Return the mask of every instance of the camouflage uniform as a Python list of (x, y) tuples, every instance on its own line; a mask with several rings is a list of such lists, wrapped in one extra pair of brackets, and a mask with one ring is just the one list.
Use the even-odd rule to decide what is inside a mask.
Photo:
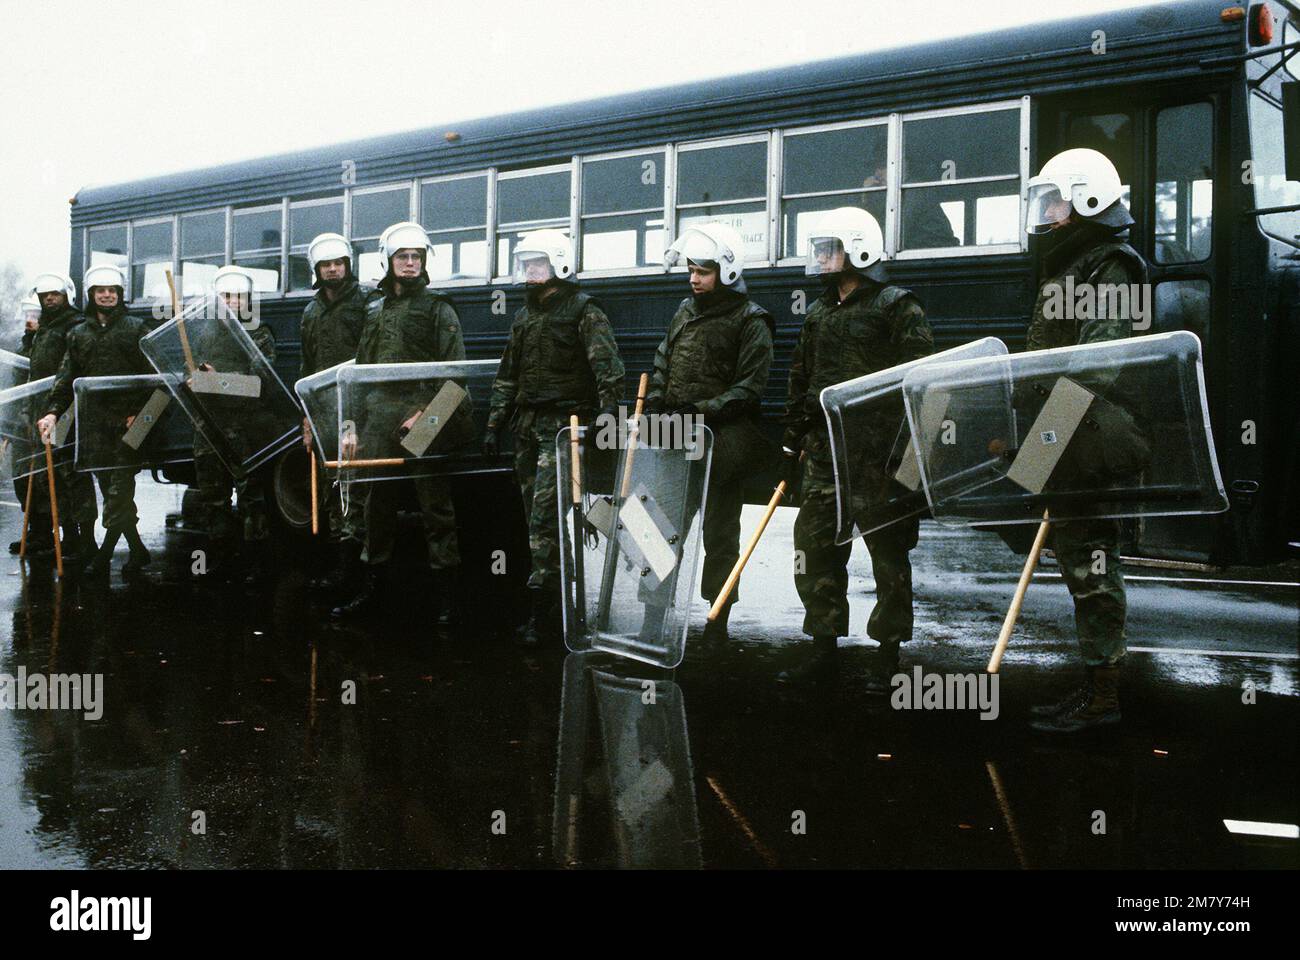
[[(1125, 654), (1126, 595), (1119, 552), (1120, 526), (1116, 519), (1066, 521), (1050, 525), (1048, 543), (1056, 554), (1061, 573), (1074, 600), (1076, 627), (1083, 657), (1088, 666), (1115, 665)], [(1046, 349), (1126, 338), (1132, 331), (1132, 317), (1118, 316), (1084, 320), (1046, 317), (1045, 305), (1055, 286), (1063, 289), (1067, 278), (1073, 276), (1076, 290), (1087, 284), (1127, 284), (1146, 280), (1146, 264), (1134, 249), (1114, 237), (1115, 230), (1086, 222), (1069, 228), (1043, 260), (1043, 278), (1027, 334), (1027, 350)], [(1094, 551), (1104, 553), (1103, 572), (1094, 572)]]
[[(354, 358), (366, 316), (366, 305), (377, 293), (349, 278), (333, 300), (328, 299), (324, 290), (320, 290), (305, 308), (302, 321), (302, 355), (298, 378), (301, 379)], [(364, 538), (364, 497), (368, 484), (352, 485), (349, 510), (344, 514), (340, 497), (332, 494), (332, 481), (322, 469), (318, 474), (321, 502), (325, 503), (330, 538), (361, 542)]]
[[(806, 453), (802, 474), (800, 507), (794, 529), (794, 547), (803, 560), (803, 572), (794, 574), (795, 584), (806, 610), (802, 631), (816, 637), (848, 636), (849, 620), (847, 565), (853, 544), (836, 544), (836, 492), (831, 453), (819, 397), (824, 387), (927, 356), (934, 350), (931, 329), (920, 302), (907, 290), (863, 277), (863, 283), (842, 302), (834, 284), (814, 303), (805, 320), (791, 365), (784, 446)], [(867, 624), (867, 635), (879, 641), (905, 642), (911, 639), (913, 623), (911, 566), (908, 553), (918, 543), (919, 519), (911, 518), (865, 535), (878, 597)], [(893, 481), (882, 472), (889, 448), (904, 415), (901, 403), (880, 425), (883, 446), (873, 463), (880, 499), (888, 497), (886, 486)]]
[(555, 438), (573, 413), (589, 423), (599, 409), (617, 405), (622, 395), (624, 369), (608, 318), (592, 298), (577, 291), (576, 284), (564, 283), (543, 304), (534, 290), (515, 317), (493, 388), (487, 429), (496, 433), (508, 420), (514, 439), (514, 463), (528, 525), (531, 565), (528, 587), (541, 588), (560, 582), (560, 554), (557, 503)]
[[(142, 319), (128, 314), (122, 305), (109, 312), (102, 322), (94, 312), (67, 335), (67, 351), (52, 389), (46, 414), (61, 415), (73, 402), (73, 382), (80, 377), (92, 377), (148, 374), (154, 373), (139, 347), (139, 340), (148, 332)], [(134, 528), (139, 518), (134, 500), (135, 470), (126, 469), (101, 471), (95, 474), (103, 499), (103, 526), (108, 530)]]
[[(702, 298), (688, 297), (682, 301), (656, 351), (646, 404), (670, 413), (692, 406), (715, 435), (702, 532), (704, 552), (701, 593), (712, 604), (739, 556), (740, 521), (745, 477), (763, 469), (772, 455), (760, 425), (760, 403), (773, 359), (772, 318), (765, 309), (748, 299), (742, 279), (731, 288), (722, 288)], [(729, 598), (732, 605), (739, 599), (739, 585)]]
[[(232, 489), (236, 494), (243, 539), (251, 543), (269, 539), (265, 482), (262, 474), (254, 473), (235, 479), (209, 440), (196, 429), (193, 444), (197, 492), (201, 511), (210, 535), (217, 540), (227, 540), (235, 534), (230, 510)], [(249, 358), (237, 347), (233, 338), (224, 334), (224, 326), (218, 325), (213, 328), (212, 342), (199, 345), (195, 358), (197, 363), (206, 363), (219, 372), (251, 373)], [(246, 399), (214, 397), (205, 399), (205, 408), (212, 412), (228, 405), (229, 414), (211, 427), (220, 430), (231, 449), (242, 449), (240, 425), (242, 417), (256, 414)], [(273, 364), (276, 353), (274, 333), (259, 321), (247, 331), (255, 346)]]
[[(84, 319), (72, 306), (66, 306), (51, 317), (43, 311), (38, 330), (24, 335), (22, 355), (29, 357), (30, 367), (28, 383), (58, 374), (66, 354), (68, 336)], [(98, 514), (91, 474), (76, 472), (72, 463), (60, 463), (55, 468), (55, 481), (61, 520), (65, 523), (72, 521), (84, 526), (88, 537), (92, 531)], [(48, 396), (38, 396), (31, 399), (31, 442), (24, 445), (35, 471), (32, 476), (32, 515), (29, 519), (29, 529), (48, 531), (51, 523), (48, 476), (44, 468), (43, 449), (34, 425), (46, 406)], [(19, 502), (24, 502), (26, 481)]]
[[(420, 289), (406, 296), (379, 295), (368, 302), (366, 319), (357, 348), (357, 362), (364, 364), (460, 361), (466, 357), (458, 316), (447, 294), (431, 289)], [(413, 481), (424, 524), (430, 568), (437, 571), (459, 567), (460, 555), (449, 479), (424, 474), (424, 467)], [(365, 509), (365, 563), (376, 566), (392, 559), (397, 530), (399, 484), (389, 479), (363, 484), (369, 487)], [(368, 436), (383, 436), (390, 449), (373, 450), (375, 457), (406, 456), (395, 436), (400, 423), (419, 410), (389, 396), (382, 387), (375, 387), (365, 401), (363, 421), (358, 423), (358, 432)]]

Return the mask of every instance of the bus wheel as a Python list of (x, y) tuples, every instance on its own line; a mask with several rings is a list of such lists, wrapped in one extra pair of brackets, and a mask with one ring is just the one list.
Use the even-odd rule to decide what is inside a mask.
[(270, 467), (271, 507), (270, 512), (273, 523), (280, 528), (279, 532), (294, 535), (310, 535), (310, 495), (309, 464), (307, 452), (300, 446), (294, 446), (282, 453)]

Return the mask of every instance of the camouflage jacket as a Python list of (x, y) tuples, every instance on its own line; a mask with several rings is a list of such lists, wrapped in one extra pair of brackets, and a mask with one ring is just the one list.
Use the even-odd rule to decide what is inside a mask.
[(24, 335), (24, 345), (28, 348), (24, 353), (30, 360), (30, 382), (57, 374), (63, 362), (67, 349), (68, 336), (84, 318), (73, 307), (68, 306), (53, 317), (42, 315), (38, 329), (33, 333)]
[[(1147, 278), (1146, 262), (1131, 246), (1116, 237), (1112, 230), (1098, 225), (1085, 223), (1077, 225), (1042, 261), (1042, 280), (1027, 333), (1026, 350), (1054, 348), (1126, 338), (1131, 334), (1135, 318), (1129, 296), (1119, 300), (1106, 296), (1103, 288), (1110, 285), (1144, 284)], [(1083, 306), (1077, 299), (1088, 289), (1093, 302), (1088, 309), (1075, 309)], [(1072, 293), (1075, 302), (1065, 303)]]
[(324, 290), (319, 291), (306, 307), (302, 318), (300, 379), (355, 357), (359, 340), (366, 318), (366, 308), (370, 299), (378, 295), (375, 291), (364, 287), (350, 279), (340, 290), (338, 296), (332, 300), (328, 299)]
[(358, 342), (356, 360), (363, 364), (379, 364), (413, 362), (440, 362), (465, 360), (465, 349), (458, 316), (449, 297), (440, 291), (425, 288), (412, 295), (394, 298), (385, 294), (374, 295), (366, 307), (366, 319)]
[(67, 350), (52, 389), (46, 413), (60, 415), (73, 403), (73, 381), (81, 377), (150, 374), (154, 371), (139, 348), (139, 341), (148, 331), (142, 319), (128, 314), (120, 305), (111, 311), (102, 322), (95, 313), (72, 330), (67, 339)]
[(498, 430), (515, 408), (546, 408), (562, 413), (589, 411), (618, 403), (622, 396), (624, 369), (608, 318), (593, 299), (577, 291), (575, 285), (567, 285), (543, 304), (532, 294), (516, 315), (493, 388), (487, 429)]
[(867, 279), (842, 302), (836, 286), (830, 286), (808, 311), (791, 361), (783, 443), (788, 449), (801, 450), (809, 432), (823, 439), (827, 428), (819, 397), (823, 388), (927, 356), (933, 352), (933, 334), (922, 305), (909, 290)]

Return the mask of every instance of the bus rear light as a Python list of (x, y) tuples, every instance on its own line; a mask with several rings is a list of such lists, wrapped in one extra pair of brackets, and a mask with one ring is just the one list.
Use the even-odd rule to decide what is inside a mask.
[(1239, 6), (1234, 6), (1222, 9), (1220, 16), (1222, 22), (1229, 23), (1238, 22), (1244, 19), (1246, 15), (1245, 9)]
[(1249, 42), (1251, 46), (1262, 46), (1271, 43), (1274, 37), (1274, 19), (1270, 7), (1265, 3), (1258, 3), (1251, 6), (1249, 22)]

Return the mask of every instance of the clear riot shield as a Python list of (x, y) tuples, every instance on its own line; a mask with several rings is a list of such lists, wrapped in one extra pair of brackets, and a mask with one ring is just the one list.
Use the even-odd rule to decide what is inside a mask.
[(1045, 512), (1051, 520), (1210, 513), (1226, 510), (1227, 502), (1217, 464), (1206, 401), (1199, 340), (1193, 333), (1179, 332), (998, 357), (919, 366), (904, 377), (904, 395), (910, 426), (917, 443), (922, 480), (936, 520), (954, 524), (1032, 523), (1042, 520)]
[(29, 359), (18, 354), (5, 350), (0, 350), (0, 391), (25, 383), (29, 380), (30, 366)]
[(684, 701), (679, 686), (652, 669), (628, 673), (629, 664), (598, 654), (569, 654), (564, 666), (552, 839), (553, 856), (559, 865), (660, 869), (700, 868), (703, 861)]
[(76, 448), (75, 467), (80, 473), (122, 469), (137, 470), (189, 458), (192, 435), (188, 420), (179, 410), (160, 375), (125, 375), (119, 376), (78, 378), (74, 383)]
[[(44, 447), (35, 423), (44, 413), (55, 378), (51, 376), (0, 391), (0, 455), (12, 480), (19, 480), (46, 469)], [(52, 459), (55, 466), (72, 463), (75, 453), (74, 408), (70, 407), (57, 421), (51, 446)]]
[(339, 467), (342, 483), (379, 481), (494, 468), (500, 465), (482, 456), (480, 448), (499, 360), (343, 365), (337, 372), (338, 408), (337, 459), (325, 461), (328, 467)]
[(819, 398), (827, 420), (836, 486), (837, 522), (836, 543), (845, 543), (891, 524), (925, 512), (928, 506), (903, 402), (902, 385), (906, 373), (922, 364), (1006, 355), (1006, 345), (996, 338), (985, 338), (940, 353), (825, 388)]
[(140, 340), (141, 349), (163, 379), (166, 388), (234, 477), (246, 476), (301, 438), (302, 412), (294, 398), (233, 313), (217, 297), (200, 297), (182, 311), (182, 315), (162, 325)]
[(340, 459), (338, 432), (341, 419), (339, 402), (338, 375), (343, 368), (356, 365), (354, 359), (342, 363), (297, 381), (294, 388), (306, 414), (311, 432), (314, 451), (321, 461), (336, 461)]
[(713, 443), (712, 431), (692, 419), (680, 417), (641, 417), (636, 428), (617, 431), (585, 427), (561, 429), (556, 439), (558, 502), (564, 594), (563, 617), (566, 646), (573, 651), (602, 650), (670, 669), (683, 659), (689, 612), (695, 592), (696, 569), (702, 550), (702, 524)]

